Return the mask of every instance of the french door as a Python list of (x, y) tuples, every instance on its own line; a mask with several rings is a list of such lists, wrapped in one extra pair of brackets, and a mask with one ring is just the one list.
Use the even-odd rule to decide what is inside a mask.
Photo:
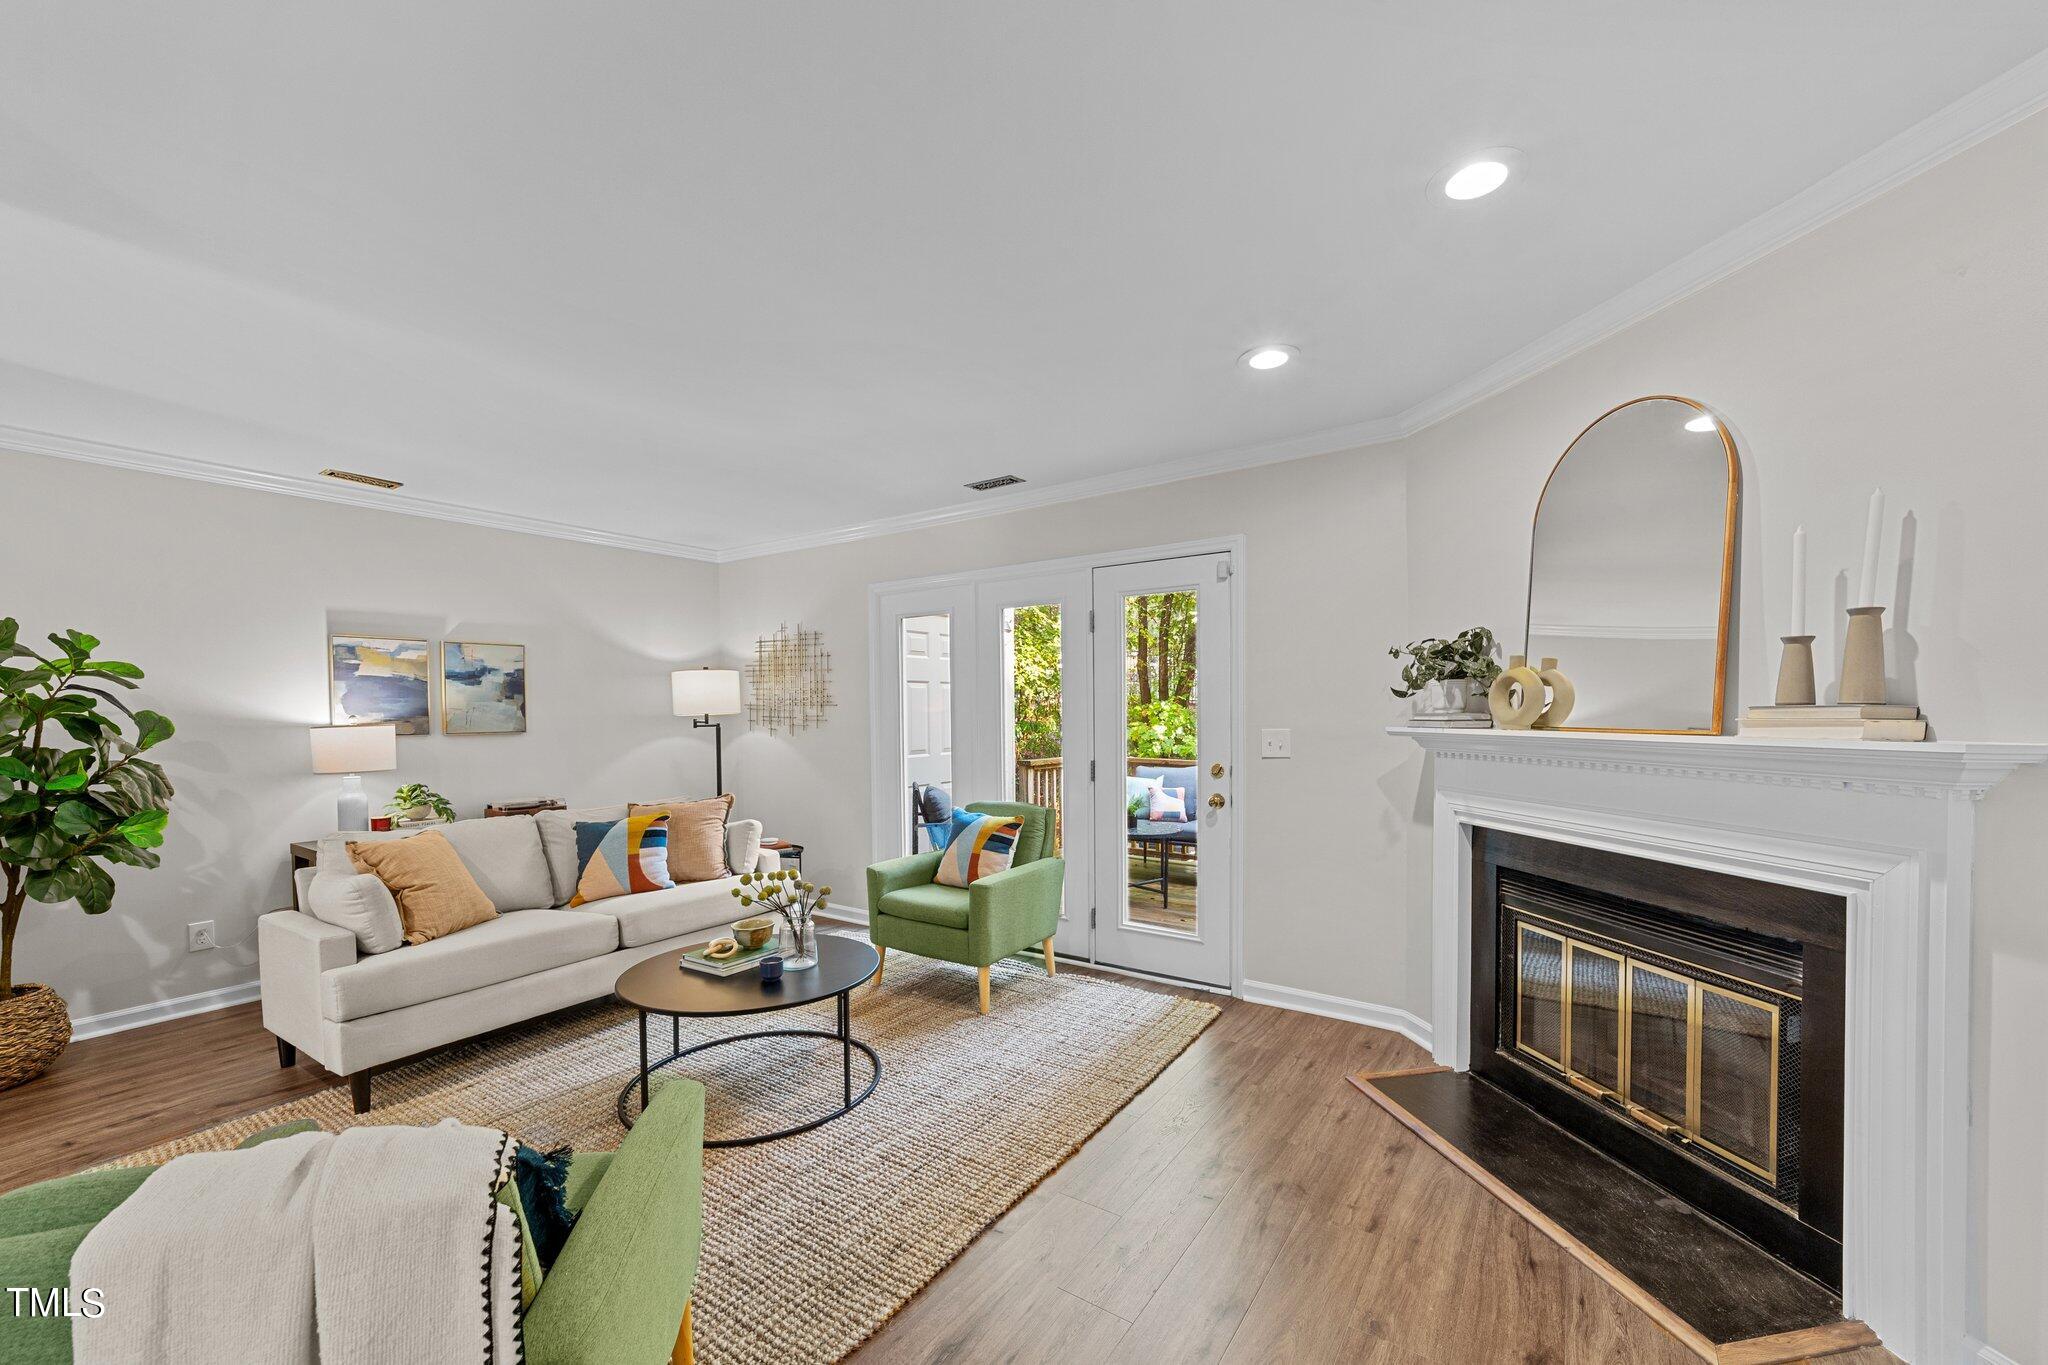
[(1235, 927), (1234, 826), (1230, 772), (1236, 741), (1231, 553), (1219, 551), (1114, 564), (1068, 563), (875, 589), (876, 846), (882, 858), (931, 846), (911, 806), (915, 786), (945, 785), (957, 801), (1010, 800), (1044, 806), (1052, 812), (1055, 848), (1066, 860), (1065, 898), (1055, 949), (1070, 958), (1227, 988), (1231, 986)]
[(1094, 960), (1109, 965), (1228, 987), (1234, 924), (1232, 795), (1234, 634), (1227, 554), (1218, 553), (1099, 568), (1093, 571), (1095, 735), (1094, 827), (1097, 833)]

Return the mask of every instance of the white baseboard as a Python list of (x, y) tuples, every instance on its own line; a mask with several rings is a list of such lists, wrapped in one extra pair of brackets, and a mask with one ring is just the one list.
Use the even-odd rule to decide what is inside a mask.
[(1344, 1020), (1399, 1033), (1426, 1050), (1433, 1048), (1431, 1024), (1406, 1010), (1304, 990), (1246, 980), (1242, 988), (1242, 998), (1250, 1002)]
[(181, 1017), (222, 1009), (257, 1000), (260, 995), (259, 981), (253, 980), (221, 988), (167, 1000), (157, 1001), (73, 1020), (73, 1042), (128, 1030)]
[(2018, 1361), (1984, 1342), (1973, 1337), (1965, 1336), (1963, 1358), (1967, 1365), (2019, 1365)]
[(868, 910), (864, 907), (834, 902), (816, 912), (816, 918), (857, 925), (864, 927), (869, 923)]

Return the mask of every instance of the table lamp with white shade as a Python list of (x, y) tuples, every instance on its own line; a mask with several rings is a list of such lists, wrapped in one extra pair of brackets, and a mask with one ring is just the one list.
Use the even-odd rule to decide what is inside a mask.
[(310, 731), (313, 772), (344, 775), (337, 807), (337, 831), (368, 830), (368, 802), (359, 774), (396, 769), (396, 729), (392, 724), (314, 727)]
[(672, 713), (677, 716), (692, 716), (693, 728), (712, 728), (715, 733), (715, 777), (714, 796), (725, 791), (722, 775), (722, 726), (710, 717), (738, 714), (742, 709), (740, 674), (734, 670), (703, 668), (672, 671)]

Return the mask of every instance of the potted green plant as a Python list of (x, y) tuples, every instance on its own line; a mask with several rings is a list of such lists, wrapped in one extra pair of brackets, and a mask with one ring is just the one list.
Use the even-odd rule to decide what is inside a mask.
[(1413, 709), (1417, 719), (1450, 718), (1487, 715), (1487, 690), (1502, 668), (1496, 657), (1497, 643), (1490, 629), (1474, 626), (1449, 639), (1430, 637), (1388, 649), (1389, 657), (1406, 660), (1401, 669), (1402, 686), (1391, 689), (1396, 698), (1420, 698)]
[[(160, 767), (140, 755), (173, 735), (173, 723), (155, 711), (131, 708), (109, 688), (134, 689), (144, 672), (132, 663), (94, 657), (100, 641), (75, 629), (48, 637), (55, 649), (49, 656), (20, 642), (16, 620), (0, 617), (0, 1090), (20, 1084), (44, 1072), (70, 1041), (71, 1027), (66, 1002), (45, 984), (15, 981), (12, 969), (16, 935), (28, 900), (54, 904), (75, 901), (87, 915), (107, 912), (117, 888), (105, 864), (157, 867), (172, 790)], [(59, 731), (73, 743), (55, 742)]]
[(424, 783), (410, 783), (397, 788), (387, 805), (386, 810), (400, 824), (413, 825), (454, 821), (456, 817), (452, 803)]

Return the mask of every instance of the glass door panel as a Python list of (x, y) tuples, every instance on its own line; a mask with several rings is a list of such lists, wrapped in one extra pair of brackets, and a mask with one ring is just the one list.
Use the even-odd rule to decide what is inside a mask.
[(1064, 774), (1062, 607), (1057, 603), (1003, 607), (1000, 665), (1007, 799), (1045, 807), (1052, 812), (1054, 853), (1064, 852), (1062, 779)]
[(1196, 693), (1199, 606), (1195, 590), (1126, 594), (1122, 601), (1123, 718), (1127, 738), (1123, 774), (1128, 813), (1126, 892), (1122, 908), (1125, 921), (1179, 934), (1193, 935), (1198, 923), (1199, 833), (1197, 798), (1198, 703)]

